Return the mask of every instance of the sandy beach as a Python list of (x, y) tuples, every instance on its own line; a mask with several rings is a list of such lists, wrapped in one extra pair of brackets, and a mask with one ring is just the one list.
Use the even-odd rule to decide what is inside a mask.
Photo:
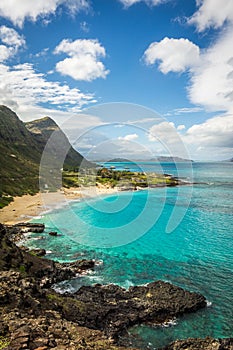
[(105, 195), (116, 193), (119, 192), (114, 188), (108, 188), (104, 186), (100, 186), (96, 187), (92, 186), (91, 187), (75, 188), (63, 189), (57, 192), (47, 193), (38, 193), (32, 196), (30, 195), (25, 195), (21, 197), (15, 197), (13, 202), (12, 202), (7, 206), (0, 210), (0, 222), (4, 224), (11, 225), (16, 224), (20, 222), (26, 222), (35, 217), (40, 216), (44, 212), (48, 210), (54, 209), (60, 206), (67, 204), (72, 200)]

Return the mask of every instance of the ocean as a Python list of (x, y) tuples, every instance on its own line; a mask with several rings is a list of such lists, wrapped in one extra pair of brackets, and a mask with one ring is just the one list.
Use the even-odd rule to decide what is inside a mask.
[[(185, 186), (161, 188), (116, 194), (78, 201), (44, 214), (41, 218), (33, 221), (46, 223), (46, 231), (42, 234), (32, 234), (26, 243), (29, 247), (46, 249), (48, 258), (63, 262), (72, 261), (82, 258), (96, 259), (99, 263), (94, 272), (55, 286), (57, 291), (75, 291), (82, 285), (114, 283), (126, 288), (160, 279), (167, 281), (192, 291), (196, 291), (204, 295), (208, 301), (208, 307), (195, 313), (178, 318), (169, 324), (158, 327), (145, 325), (133, 327), (124, 341), (130, 341), (132, 345), (141, 349), (156, 349), (166, 345), (173, 340), (191, 337), (233, 337), (233, 190), (233, 163), (192, 163), (167, 163), (140, 162), (136, 164), (128, 163), (109, 163), (108, 165), (120, 170), (127, 169), (138, 171), (138, 167), (146, 172), (162, 172), (174, 175), (195, 183), (193, 186)], [(53, 238), (47, 234), (52, 230), (58, 231), (59, 235)]]

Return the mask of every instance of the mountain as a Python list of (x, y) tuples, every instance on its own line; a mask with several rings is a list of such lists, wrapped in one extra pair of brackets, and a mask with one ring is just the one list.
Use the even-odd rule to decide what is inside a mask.
[(187, 159), (175, 156), (158, 156), (158, 157), (151, 159), (151, 161), (160, 162), (172, 162), (170, 163), (177, 162), (193, 162), (193, 160), (189, 159)]
[(63, 167), (67, 169), (78, 169), (82, 161), (85, 166), (93, 166), (93, 164), (85, 160), (82, 155), (73, 149), (65, 135), (53, 120), (47, 117), (24, 124), (12, 110), (5, 106), (0, 105), (0, 165), (0, 207), (5, 205), (11, 200), (10, 196), (22, 195), (27, 193), (32, 194), (39, 191), (39, 168), (44, 149), (48, 140), (53, 132), (56, 134), (52, 146), (52, 152), (47, 160), (51, 160), (48, 165), (50, 169), (54, 164), (54, 159), (57, 159), (57, 165), (60, 161), (59, 156), (61, 153), (66, 155), (66, 150), (69, 150), (64, 162)]
[(170, 156), (159, 156), (154, 158), (148, 159), (144, 159), (130, 160), (122, 158), (116, 158), (109, 160), (98, 160), (98, 162), (131, 162), (136, 163), (137, 161), (140, 162), (148, 162), (146, 161), (153, 162), (162, 162), (160, 163), (167, 162), (172, 162), (170, 163), (177, 162), (193, 162), (193, 160), (183, 158), (175, 156), (174, 157)]
[(93, 167), (93, 163), (88, 161), (78, 152), (71, 146), (67, 137), (55, 122), (49, 117), (45, 117), (40, 119), (25, 123), (26, 128), (33, 134), (35, 139), (36, 139), (41, 152), (43, 152), (44, 148), (53, 133), (52, 139), (52, 143), (53, 142), (56, 149), (53, 149), (54, 154), (59, 154), (60, 152), (63, 154), (68, 150), (64, 163), (63, 168), (70, 169), (78, 168), (81, 163), (85, 167)]

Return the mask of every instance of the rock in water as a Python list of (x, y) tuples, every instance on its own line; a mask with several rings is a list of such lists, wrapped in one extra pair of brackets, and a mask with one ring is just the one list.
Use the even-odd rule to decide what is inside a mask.
[(206, 306), (206, 301), (205, 297), (197, 293), (189, 292), (171, 284), (161, 281), (157, 281), (144, 286), (139, 286), (131, 287), (127, 290), (115, 285), (108, 285), (82, 286), (75, 294), (63, 299), (61, 304), (58, 299), (59, 308), (63, 309), (65, 318), (78, 323), (82, 325), (101, 330), (108, 336), (116, 338), (127, 328), (137, 324), (161, 324), (177, 316), (195, 311)]
[(50, 231), (49, 234), (51, 236), (57, 236), (58, 235), (56, 231)]

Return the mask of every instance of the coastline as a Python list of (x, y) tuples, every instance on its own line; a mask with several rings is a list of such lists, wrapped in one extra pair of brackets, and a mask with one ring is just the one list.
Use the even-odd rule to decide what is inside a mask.
[(118, 190), (115, 188), (110, 188), (103, 186), (90, 187), (80, 188), (73, 187), (69, 188), (64, 188), (61, 190), (56, 192), (44, 193), (40, 192), (34, 195), (26, 195), (14, 197), (14, 201), (0, 210), (0, 222), (6, 225), (12, 225), (16, 224), (20, 222), (26, 222), (30, 220), (34, 217), (40, 216), (49, 209), (53, 209), (62, 204), (66, 204), (73, 200), (94, 197), (111, 194), (118, 193)]

